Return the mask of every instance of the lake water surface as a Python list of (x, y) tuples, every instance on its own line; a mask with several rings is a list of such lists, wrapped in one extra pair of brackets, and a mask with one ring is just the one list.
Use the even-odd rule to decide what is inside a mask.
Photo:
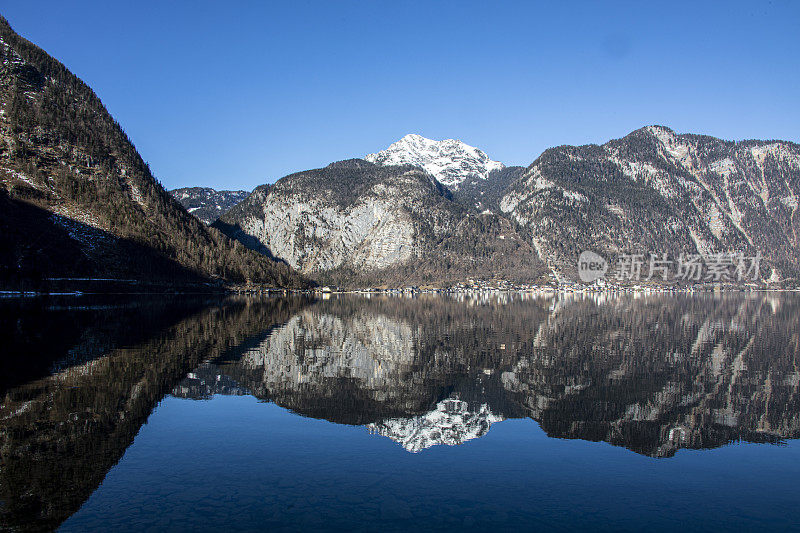
[(0, 530), (128, 531), (397, 530), (724, 530), (799, 529), (800, 517), (800, 329), (800, 296), (789, 294), (736, 293), (719, 295), (583, 296), (544, 295), (379, 297), (299, 298), (96, 297), (0, 300)]

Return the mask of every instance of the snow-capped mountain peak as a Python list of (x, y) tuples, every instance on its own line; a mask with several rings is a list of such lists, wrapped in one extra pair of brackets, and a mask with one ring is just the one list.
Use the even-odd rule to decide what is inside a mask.
[(490, 172), (503, 169), (504, 164), (492, 160), (482, 151), (459, 140), (449, 139), (438, 141), (426, 138), (417, 134), (409, 134), (392, 144), (385, 150), (365, 156), (365, 160), (381, 165), (397, 165), (408, 164), (420, 167), (433, 176), (440, 182), (452, 190), (457, 190), (463, 181), (474, 178), (487, 180)]

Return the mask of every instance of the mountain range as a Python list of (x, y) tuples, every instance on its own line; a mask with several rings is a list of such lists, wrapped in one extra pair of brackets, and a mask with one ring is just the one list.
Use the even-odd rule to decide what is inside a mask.
[[(673, 267), (688, 257), (707, 259), (723, 254), (752, 258), (749, 268), (754, 285), (795, 286), (800, 278), (800, 219), (797, 215), (800, 192), (800, 145), (784, 141), (727, 141), (703, 135), (679, 134), (663, 126), (647, 126), (603, 145), (561, 146), (548, 149), (527, 168), (504, 165), (477, 148), (455, 139), (437, 141), (410, 133), (380, 152), (289, 175), (248, 193), (195, 187), (167, 192), (92, 90), (61, 64), (15, 33), (3, 18), (0, 25), (0, 280), (4, 287), (51, 287), (54, 279), (103, 279), (208, 286), (243, 284), (278, 287), (306, 287), (313, 283), (357, 286), (450, 285), (470, 279), (502, 279), (523, 284), (578, 281), (578, 256), (590, 250), (617, 268), (622, 256), (669, 257)], [(697, 276), (689, 281), (737, 281), (729, 272), (720, 277)]]
[[(409, 134), (382, 152), (281, 178), (267, 193), (255, 194), (224, 215), (214, 224), (235, 239), (282, 260), (309, 276), (320, 281), (362, 285), (368, 281), (381, 284), (449, 283), (459, 278), (501, 278), (513, 281), (578, 280), (578, 256), (587, 249), (611, 261), (627, 256), (641, 257), (642, 279), (675, 277), (683, 258), (721, 259), (730, 263), (719, 274), (698, 270), (687, 281), (765, 282), (795, 285), (800, 274), (800, 219), (797, 214), (800, 191), (800, 145), (782, 141), (726, 141), (707, 136), (679, 134), (663, 126), (648, 126), (604, 145), (564, 146), (548, 149), (527, 168), (505, 166), (489, 159), (484, 152), (455, 140), (436, 141)], [(663, 261), (661, 272), (649, 267), (651, 254)], [(751, 277), (734, 276), (736, 266), (747, 266)], [(751, 259), (734, 265), (734, 257)]]

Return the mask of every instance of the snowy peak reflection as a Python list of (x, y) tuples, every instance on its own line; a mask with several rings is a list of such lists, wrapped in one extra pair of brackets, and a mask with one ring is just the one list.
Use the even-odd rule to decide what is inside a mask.
[(451, 397), (436, 404), (436, 408), (428, 413), (416, 417), (387, 419), (381, 422), (366, 425), (369, 431), (389, 438), (402, 445), (407, 451), (415, 453), (433, 446), (442, 444), (450, 446), (459, 445), (466, 441), (484, 436), (493, 423), (504, 420), (503, 416), (495, 415), (486, 402), (472, 410), (468, 403)]

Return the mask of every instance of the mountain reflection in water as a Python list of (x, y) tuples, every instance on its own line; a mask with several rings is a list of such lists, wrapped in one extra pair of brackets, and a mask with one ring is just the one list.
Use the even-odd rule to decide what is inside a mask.
[(390, 437), (412, 452), (437, 444), (456, 444), (485, 434), (491, 424), (509, 418), (533, 417), (553, 437), (603, 440), (649, 456), (670, 457), (680, 448), (710, 448), (738, 440), (774, 442), (799, 436), (800, 414), (798, 399), (798, 302), (795, 297), (740, 296), (666, 297), (519, 301), (503, 305), (487, 305), (443, 299), (334, 299), (303, 309), (260, 343), (200, 369), (172, 392), (185, 398), (246, 391), (260, 399), (272, 401), (299, 414), (345, 424), (364, 424), (373, 432)]
[(52, 529), (76, 512), (124, 454), (153, 410), (166, 395), (204, 401), (216, 395), (252, 395), (303, 416), (343, 424), (365, 426), (364, 431), (392, 439), (411, 452), (422, 452), (436, 445), (457, 445), (483, 436), (504, 419), (533, 418), (550, 437), (602, 441), (651, 457), (672, 457), (680, 448), (714, 448), (739, 440), (774, 444), (800, 436), (800, 370), (800, 299), (796, 295), (732, 294), (691, 296), (504, 297), (334, 298), (317, 302), (307, 299), (148, 300), (125, 302), (2, 302), (3, 337), (16, 339), (4, 352), (0, 419), (0, 528)]

